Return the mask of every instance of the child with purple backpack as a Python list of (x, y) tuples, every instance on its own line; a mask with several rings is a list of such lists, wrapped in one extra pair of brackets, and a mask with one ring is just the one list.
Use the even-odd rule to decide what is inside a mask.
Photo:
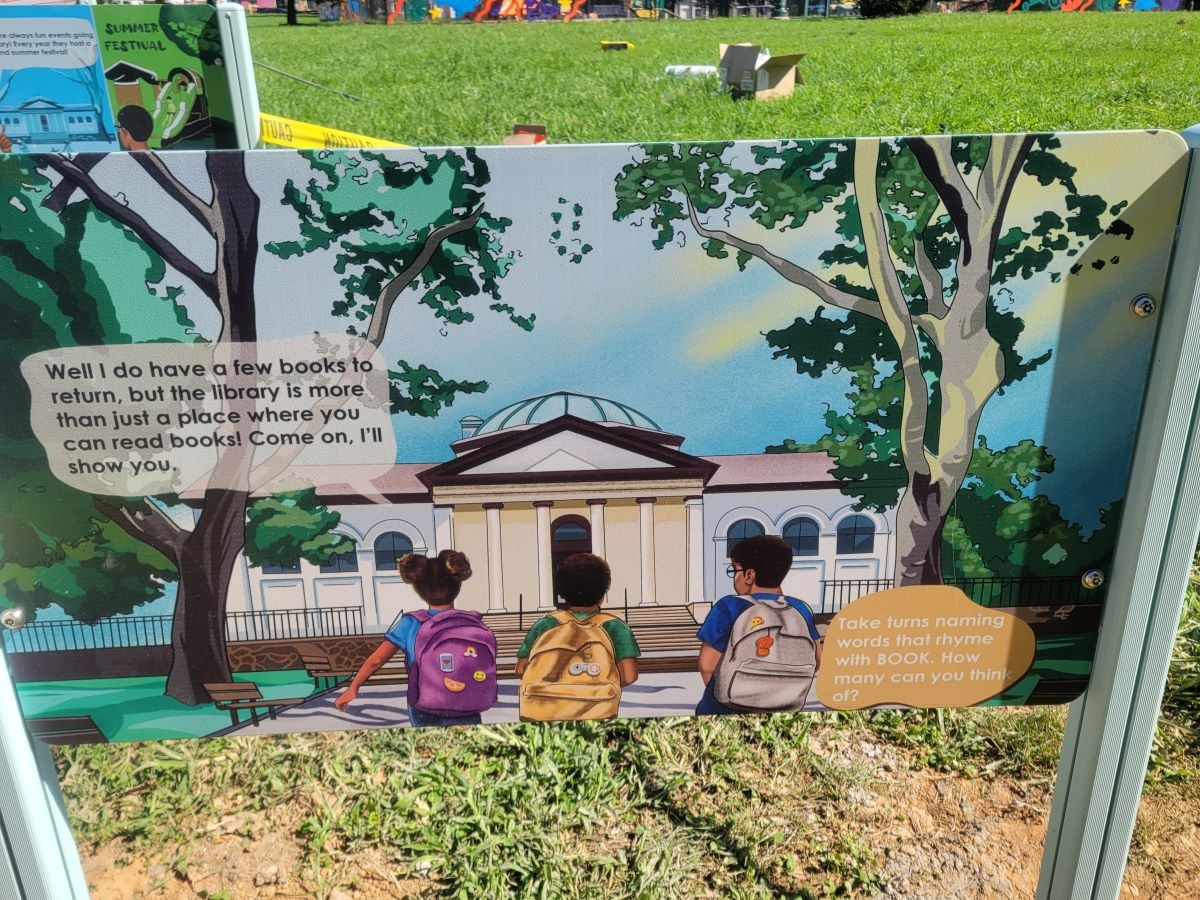
[(335, 701), (336, 708), (343, 711), (357, 698), (359, 688), (399, 651), (403, 650), (408, 674), (407, 699), (409, 720), (413, 727), (480, 724), (482, 713), (497, 701), (495, 637), (478, 612), (453, 608), (463, 581), (473, 574), (467, 557), (461, 552), (446, 549), (433, 558), (408, 553), (398, 561), (400, 575), (428, 605), (428, 609), (405, 613), (389, 630), (380, 646), (366, 659), (344, 692)]

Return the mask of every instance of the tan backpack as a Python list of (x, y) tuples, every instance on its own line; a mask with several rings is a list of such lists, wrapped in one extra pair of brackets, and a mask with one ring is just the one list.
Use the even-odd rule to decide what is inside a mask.
[(613, 644), (602, 625), (616, 617), (605, 613), (598, 613), (581, 620), (565, 609), (550, 614), (556, 623), (538, 638), (531, 649), (520, 687), (520, 720), (527, 721), (580, 720), (613, 718), (617, 715), (622, 686)]

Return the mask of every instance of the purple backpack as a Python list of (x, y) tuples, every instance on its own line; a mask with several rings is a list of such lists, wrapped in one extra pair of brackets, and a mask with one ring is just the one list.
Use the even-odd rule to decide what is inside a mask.
[(495, 635), (484, 623), (480, 614), (474, 611), (452, 609), (432, 615), (427, 609), (407, 613), (420, 623), (415, 639), (413, 659), (409, 660), (408, 703), (422, 712), (445, 717), (467, 716), (489, 709), (497, 700), (496, 651)]

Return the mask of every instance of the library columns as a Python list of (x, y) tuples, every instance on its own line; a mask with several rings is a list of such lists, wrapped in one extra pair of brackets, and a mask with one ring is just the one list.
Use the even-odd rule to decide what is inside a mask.
[(636, 499), (639, 509), (641, 574), (641, 586), (640, 606), (656, 606), (655, 579), (655, 555), (654, 508), (657, 498), (651, 497), (640, 497)]
[(505, 611), (501, 536), (502, 538), (500, 513), (504, 503), (484, 503), (483, 508), (485, 512), (488, 579), (488, 613), (499, 613)]
[(538, 609), (551, 609), (555, 602), (555, 594), (553, 582), (553, 570), (551, 520), (551, 510), (554, 505), (553, 500), (540, 500), (533, 503), (536, 515), (536, 534), (538, 577)]

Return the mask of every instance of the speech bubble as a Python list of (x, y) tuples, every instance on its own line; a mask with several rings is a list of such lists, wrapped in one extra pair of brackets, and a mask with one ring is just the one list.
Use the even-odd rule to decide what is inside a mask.
[(0, 36), (0, 69), (11, 70), (40, 67), (59, 69), (82, 68), (93, 65), (97, 58), (97, 38), (92, 24), (82, 19), (66, 18), (6, 17), (4, 32)]
[(184, 344), (147, 344), (70, 348), (40, 352), (24, 359), (20, 367), (31, 392), (31, 424), (56, 478), (79, 490), (101, 495), (140, 496), (172, 493), (190, 495), (212, 488), (255, 491), (302, 470), (307, 485), (345, 484), (351, 471), (359, 482), (380, 476), (395, 464), (396, 442), (391, 420), (387, 366), (376, 350), (360, 339), (341, 334), (316, 334), (306, 337), (254, 343)]
[(815, 683), (816, 696), (827, 708), (849, 710), (893, 704), (915, 707), (948, 707), (973, 706), (998, 694), (1022, 678), (1034, 659), (1035, 637), (1029, 625), (1009, 613), (979, 606), (955, 586), (907, 586), (864, 596), (845, 607), (832, 620), (825, 635), (821, 665)]

